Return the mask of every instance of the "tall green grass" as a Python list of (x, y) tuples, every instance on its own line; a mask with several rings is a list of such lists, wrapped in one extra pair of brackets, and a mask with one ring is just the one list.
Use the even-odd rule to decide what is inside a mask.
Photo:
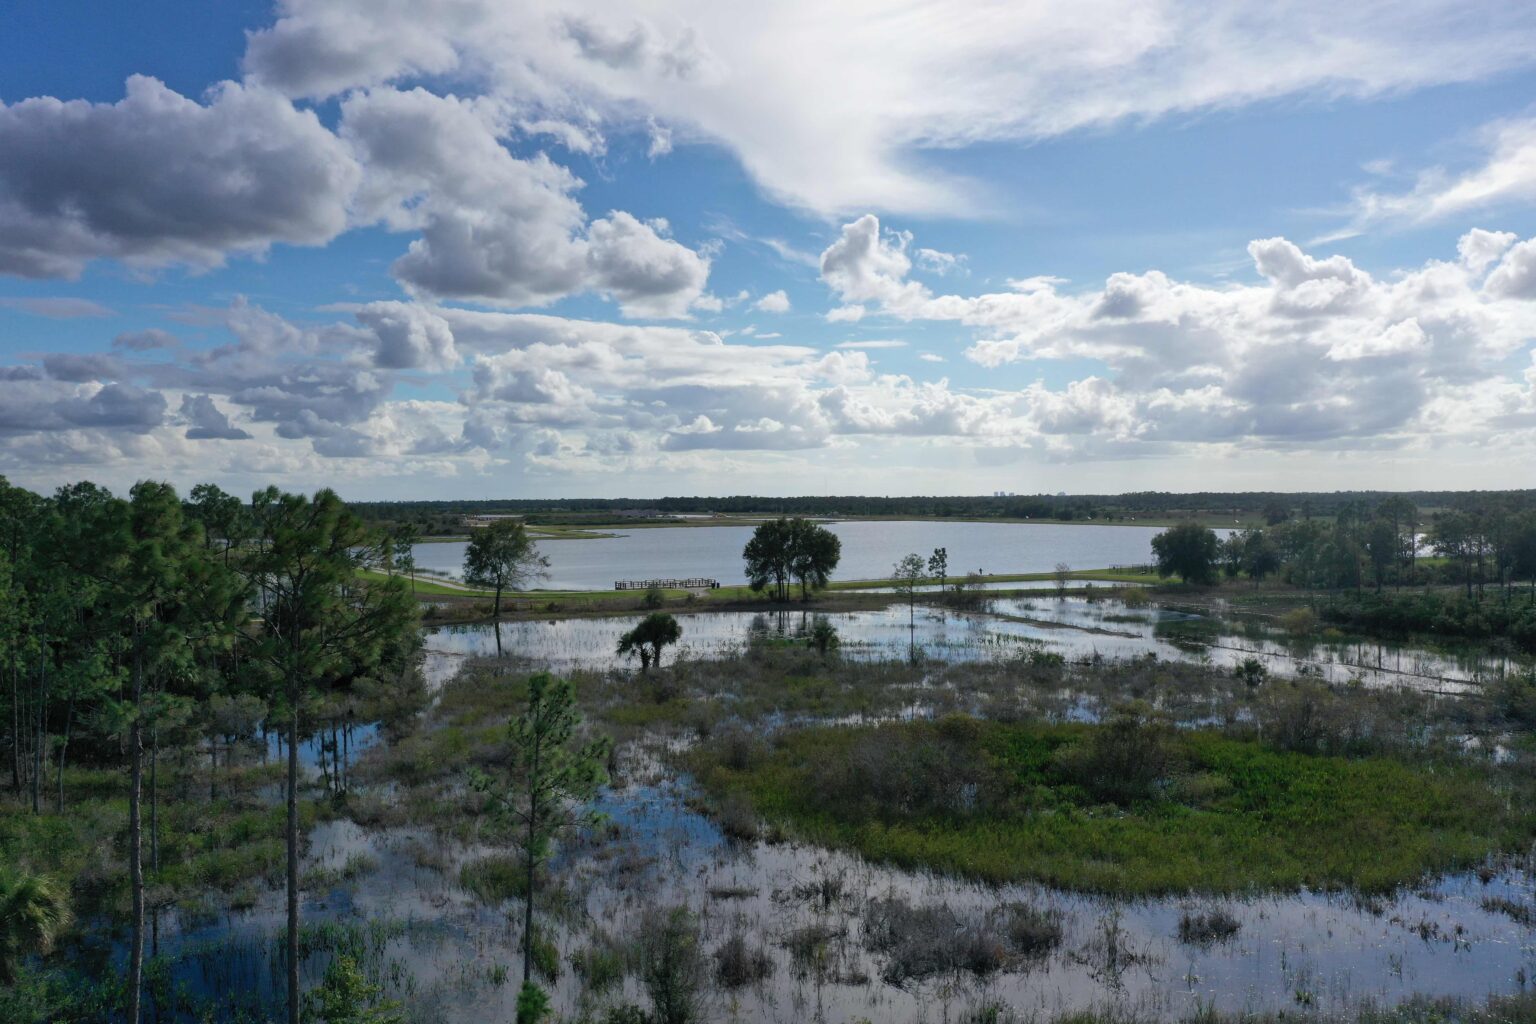
[(758, 814), (812, 841), (852, 849), (872, 859), (1001, 882), (1029, 879), (1068, 888), (1130, 895), (1337, 887), (1378, 891), (1414, 881), (1429, 873), (1473, 866), (1493, 852), (1523, 848), (1536, 830), (1532, 801), (1488, 766), (1450, 761), (1411, 762), (1384, 756), (1349, 758), (1279, 750), (1212, 732), (1168, 731), (1147, 796), (1116, 804), (1090, 782), (1079, 764), (1108, 726), (1020, 724), (965, 720), (855, 728), (814, 728), (787, 734), (752, 764), (728, 763), (705, 746), (694, 761), (700, 780), (717, 797), (746, 798)]

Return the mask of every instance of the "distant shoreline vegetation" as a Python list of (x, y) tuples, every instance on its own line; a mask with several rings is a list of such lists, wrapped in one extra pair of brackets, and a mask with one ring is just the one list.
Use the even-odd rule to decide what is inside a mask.
[(792, 516), (865, 519), (898, 518), (1164, 525), (1190, 518), (1211, 526), (1271, 525), (1293, 519), (1330, 518), (1352, 507), (1377, 505), (1389, 499), (1405, 499), (1424, 511), (1497, 505), (1536, 506), (1536, 489), (1514, 489), (1505, 491), (1169, 492), (1135, 492), (1117, 495), (1003, 494), (968, 496), (799, 496), (795, 497), (725, 496), (642, 498), (604, 498), (357, 501), (348, 504), (363, 519), (388, 524), (414, 524), (424, 536), (464, 535), (466, 515), (520, 515), (529, 528), (592, 529), (614, 527), (717, 525), (711, 517), (743, 518)]

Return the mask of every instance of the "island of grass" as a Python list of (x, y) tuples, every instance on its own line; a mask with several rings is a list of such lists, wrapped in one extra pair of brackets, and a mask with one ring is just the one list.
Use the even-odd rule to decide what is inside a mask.
[(1536, 826), (1531, 800), (1489, 766), (1460, 759), (1327, 756), (1288, 750), (1211, 731), (1177, 730), (1130, 714), (1106, 725), (1004, 723), (965, 718), (859, 727), (819, 727), (784, 733), (771, 746), (741, 735), (725, 736), (697, 750), (691, 765), (729, 827), (749, 832), (762, 819), (808, 841), (855, 851), (873, 860), (1001, 882), (1031, 880), (1071, 889), (1130, 895), (1239, 892), (1307, 887), (1378, 891), (1417, 881), (1429, 873), (1470, 868), (1496, 852), (1525, 848)]

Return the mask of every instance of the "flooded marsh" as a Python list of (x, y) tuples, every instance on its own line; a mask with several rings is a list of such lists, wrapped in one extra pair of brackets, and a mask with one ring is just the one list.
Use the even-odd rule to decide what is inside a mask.
[[(660, 670), (642, 674), (612, 654), (628, 617), (503, 623), (499, 660), (492, 626), (440, 628), (426, 635), (421, 712), (377, 729), (360, 723), (347, 744), (311, 743), (302, 758), (327, 808), (309, 831), (305, 869), (306, 977), (314, 982), (337, 951), (350, 950), (412, 1021), (512, 1018), (522, 957), (519, 880), (498, 866), (512, 853), (464, 781), (467, 766), (497, 764), (528, 673), (550, 667), (573, 678), (588, 724), (618, 741), (597, 806), (602, 824), (559, 846), (537, 900), (539, 975), (563, 1019), (602, 1022), (624, 1005), (650, 1006), (648, 966), (671, 935), (697, 957), (695, 1001), (704, 1021), (1046, 1021), (1088, 1010), (1117, 1020), (1178, 1021), (1202, 1014), (1349, 1015), (1366, 1005), (1396, 1006), (1417, 998), (1518, 997), (1536, 968), (1536, 877), (1520, 843), (1489, 839), (1485, 856), (1467, 839), (1449, 873), (1409, 871), (1395, 884), (1354, 886), (1337, 878), (1242, 884), (1239, 864), (1220, 885), (1109, 892), (1103, 883), (987, 880), (915, 859), (857, 853), (860, 843), (812, 841), (816, 832), (695, 777), (700, 752), (737, 765), (788, 751), (817, 728), (892, 728), (965, 714), (1001, 728), (1095, 729), (1129, 707), (1178, 731), (1212, 729), (1321, 758), (1448, 759), (1523, 787), (1530, 745), (1490, 693), (1524, 668), (1506, 661), (1326, 637), (1308, 641), (1135, 602), (1032, 596), (996, 599), (980, 612), (919, 605), (909, 621), (905, 605), (830, 615), (841, 644), (823, 655), (807, 641), (815, 615), (713, 612), (682, 616), (684, 645)], [(213, 895), (201, 909), (168, 909), (157, 920), (158, 962), (190, 1006), (239, 989), (254, 1013), (276, 1012), (281, 1000), (281, 889), (247, 886), (238, 900)], [(1084, 805), (1110, 822), (1133, 806), (1103, 794)], [(1259, 844), (1281, 818), (1254, 823)], [(960, 779), (959, 798), (975, 800), (974, 780)]]

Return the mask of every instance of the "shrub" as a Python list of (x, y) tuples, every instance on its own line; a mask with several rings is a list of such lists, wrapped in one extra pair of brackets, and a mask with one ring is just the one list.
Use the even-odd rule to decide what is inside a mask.
[(572, 970), (582, 981), (586, 990), (596, 994), (602, 993), (620, 982), (625, 974), (623, 951), (605, 936), (596, 936), (591, 944), (571, 954), (569, 960)]
[(1178, 926), (1178, 937), (1181, 942), (1199, 946), (1207, 946), (1229, 939), (1240, 930), (1241, 924), (1237, 918), (1223, 909), (1217, 908), (1207, 911), (1185, 910), (1181, 914)]
[(650, 1020), (655, 1024), (693, 1024), (702, 1018), (701, 993), (706, 974), (705, 962), (699, 948), (698, 928), (693, 916), (685, 907), (676, 907), (669, 910), (653, 912), (643, 924), (637, 940), (641, 980), (652, 1005)]
[(525, 981), (519, 993), (516, 1004), (516, 1024), (538, 1024), (546, 1018), (551, 1010), (548, 995), (532, 981)]
[(1253, 657), (1247, 657), (1233, 669), (1234, 677), (1251, 686), (1260, 685), (1268, 676), (1268, 670), (1260, 659)]
[(629, 1003), (611, 1007), (607, 1010), (602, 1018), (602, 1024), (651, 1024), (650, 1018), (641, 1007)]
[(1279, 621), (1282, 628), (1293, 636), (1303, 636), (1309, 634), (1315, 629), (1317, 621), (1317, 615), (1309, 608), (1302, 607), (1293, 609), (1281, 615)]
[(1063, 935), (1059, 913), (1023, 904), (1013, 904), (998, 908), (981, 920), (964, 918), (946, 903), (917, 907), (898, 897), (870, 901), (864, 916), (864, 941), (867, 948), (886, 957), (881, 976), (889, 983), (898, 985), (940, 974), (964, 971), (983, 976), (1001, 970), (1020, 959), (1039, 956), (1058, 945)]
[(722, 831), (728, 838), (744, 842), (754, 842), (759, 838), (761, 830), (759, 818), (749, 799), (737, 793), (729, 793), (719, 799), (716, 809), (716, 817)]
[(1010, 951), (1019, 956), (1034, 957), (1043, 955), (1060, 944), (1064, 935), (1061, 915), (1058, 910), (1041, 908), (1025, 903), (1015, 903), (1003, 906), (993, 913), (995, 917), (1000, 917), (1004, 935)]
[(812, 646), (820, 655), (825, 656), (837, 650), (840, 645), (840, 638), (835, 627), (825, 617), (818, 617), (810, 632), (810, 641)]
[(716, 963), (715, 976), (720, 986), (727, 989), (735, 989), (762, 982), (772, 975), (773, 963), (766, 950), (760, 947), (749, 946), (745, 937), (737, 932), (726, 940), (713, 955)]
[(1499, 711), (1507, 720), (1529, 727), (1536, 726), (1536, 672), (1528, 672), (1523, 674), (1507, 676), (1492, 685), (1490, 695)]
[(1067, 746), (1055, 756), (1055, 770), (1061, 778), (1082, 788), (1099, 800), (1124, 806), (1151, 799), (1157, 795), (1157, 785), (1169, 774), (1172, 761), (1170, 727), (1165, 723), (1148, 720), (1139, 709), (1132, 708), (1119, 711), (1105, 727), (1092, 733), (1087, 739)]

